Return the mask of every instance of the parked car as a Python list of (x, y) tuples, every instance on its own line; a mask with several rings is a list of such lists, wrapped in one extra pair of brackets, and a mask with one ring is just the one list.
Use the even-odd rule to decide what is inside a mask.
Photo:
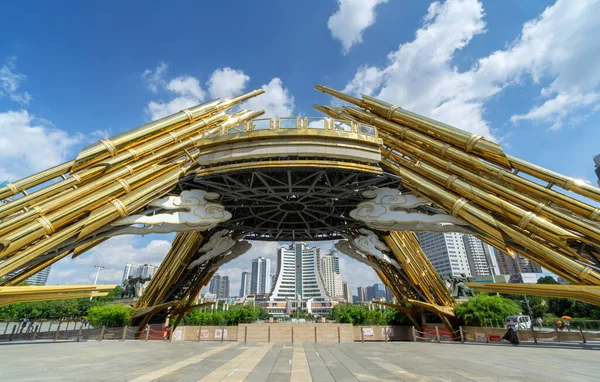
[(528, 315), (514, 315), (507, 317), (507, 320), (511, 320), (517, 323), (517, 329), (531, 329), (532, 325), (531, 317)]

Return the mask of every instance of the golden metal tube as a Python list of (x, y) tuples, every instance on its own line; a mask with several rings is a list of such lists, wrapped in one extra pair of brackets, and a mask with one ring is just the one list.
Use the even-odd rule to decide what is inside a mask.
[(356, 105), (360, 107), (366, 107), (366, 105), (362, 99), (354, 97), (345, 93), (330, 88), (322, 85), (315, 85), (314, 88), (316, 90), (335, 97), (352, 104)]
[(200, 120), (184, 127), (171, 134), (162, 135), (133, 148), (118, 154), (111, 158), (95, 164), (93, 166), (104, 167), (107, 171), (118, 166), (122, 166), (135, 160), (142, 156), (164, 147), (188, 136), (198, 132), (198, 130), (202, 129), (225, 120), (227, 116), (223, 110), (209, 117)]
[(370, 96), (362, 95), (365, 104), (367, 108), (375, 113), (419, 131), (430, 136), (441, 140), (446, 143), (450, 144), (468, 153), (470, 152), (504, 168), (511, 169), (511, 165), (502, 148), (496, 143), (486, 140), (482, 136), (476, 135), (443, 123), (400, 108)]
[(18, 274), (5, 281), (2, 285), (5, 286), (16, 286), (26, 281), (30, 277), (36, 274), (51, 265), (57, 262), (71, 253), (71, 250), (68, 250), (57, 256), (43, 261), (37, 264), (34, 264), (29, 266)]
[(314, 104), (313, 107), (316, 110), (330, 117), (336, 119), (340, 119), (354, 122), (357, 120), (342, 109), (341, 111), (336, 109), (329, 106), (323, 105), (322, 106)]
[(565, 227), (580, 233), (595, 242), (593, 244), (600, 247), (600, 227), (588, 223), (583, 220), (557, 210), (546, 204), (537, 201), (523, 194), (491, 181), (455, 163), (443, 160), (430, 152), (425, 151), (414, 145), (408, 144), (392, 136), (388, 136), (385, 132), (380, 132), (380, 136), (384, 139), (384, 142), (393, 142), (392, 147), (397, 147), (402, 151), (434, 165), (440, 169), (447, 169), (448, 172), (460, 176), (470, 182), (511, 202), (516, 203), (549, 219), (556, 222)]
[(0, 200), (15, 195), (28, 189), (60, 176), (69, 172), (74, 162), (75, 161), (69, 161), (51, 168), (14, 182), (8, 184), (0, 188)]
[(39, 241), (35, 244), (31, 246), (0, 263), (0, 277), (17, 270), (34, 260), (38, 257), (69, 239), (76, 237), (78, 232), (84, 225), (84, 221), (79, 221), (52, 235)]
[(76, 159), (72, 171), (76, 171), (107, 158), (117, 155), (118, 153), (176, 129), (185, 125), (193, 123), (200, 118), (208, 116), (210, 114), (218, 113), (244, 101), (264, 93), (264, 89), (257, 89), (241, 95), (237, 97), (219, 102), (218, 99), (186, 109), (172, 115), (128, 131), (111, 138), (103, 140), (87, 147), (82, 151)]
[(80, 185), (93, 176), (101, 173), (99, 169), (92, 171), (88, 171), (81, 174), (77, 174), (65, 179), (63, 179), (47, 187), (42, 188), (22, 197), (12, 201), (4, 205), (0, 206), (0, 219), (8, 216), (26, 207), (28, 207), (34, 204), (41, 199), (46, 199), (63, 191)]
[(483, 172), (491, 178), (502, 182), (506, 182), (519, 191), (524, 192), (541, 200), (548, 200), (589, 220), (600, 221), (600, 209), (550, 189), (544, 187), (532, 181), (506, 171), (481, 160), (477, 156), (469, 154), (407, 127), (373, 115), (357, 108), (349, 107), (343, 107), (347, 112), (357, 118), (380, 129), (386, 130), (402, 139), (419, 146), (428, 151), (432, 151), (441, 157), (457, 161), (474, 170)]
[(491, 162), (506, 168), (511, 168), (511, 165), (502, 148), (496, 143), (486, 140), (481, 136), (472, 134), (465, 131), (429, 118), (404, 110), (399, 107), (366, 95), (362, 95), (362, 100), (323, 86), (319, 85), (314, 87), (320, 91), (353, 104), (367, 109), (386, 118), (403, 124), (421, 132), (455, 146), (467, 152), (471, 152), (482, 157)]
[[(537, 216), (535, 213), (526, 211), (517, 206), (503, 200), (463, 181), (455, 175), (450, 175), (422, 161), (412, 162), (393, 153), (391, 155), (393, 160), (405, 166), (409, 166), (418, 173), (470, 200), (489, 210), (501, 215), (514, 224), (518, 225), (522, 229), (530, 231), (570, 252), (572, 256), (577, 256), (577, 252), (572, 249), (569, 245), (576, 245), (578, 249), (583, 242), (589, 243), (589, 241), (559, 227)], [(399, 143), (395, 148), (402, 152), (402, 148)]]
[[(115, 171), (77, 189), (60, 195), (24, 213), (4, 221), (0, 223), (0, 235), (7, 233), (31, 221), (36, 218), (81, 198), (115, 180), (117, 180), (149, 165), (158, 161), (163, 164), (167, 163), (170, 156), (180, 157), (185, 155), (185, 150), (194, 147), (203, 137), (199, 134), (196, 136), (187, 138), (183, 141), (165, 148), (154, 153), (153, 155), (145, 157), (133, 163), (129, 166), (120, 168)], [(220, 125), (226, 127), (239, 124), (262, 115), (265, 111), (243, 111), (235, 114)], [(82, 174), (96, 171), (94, 169), (84, 170)]]
[(600, 189), (587, 184), (583, 182), (549, 170), (520, 159), (509, 155), (508, 157), (512, 165), (515, 169), (558, 186), (568, 191), (574, 192), (592, 199), (596, 201), (600, 201)]
[[(390, 166), (390, 170), (402, 177), (405, 186), (433, 201), (454, 216), (461, 218), (485, 233), (480, 236), (482, 240), (497, 248), (504, 249), (506, 245), (502, 236), (505, 235), (520, 245), (537, 254), (538, 258), (533, 260), (545, 267), (557, 271), (560, 276), (578, 275), (580, 282), (596, 285), (596, 283), (600, 284), (600, 275), (589, 267), (580, 264), (566, 257), (543, 244), (523, 234), (515, 229), (473, 206), (469, 205), (465, 200), (454, 195), (427, 179), (400, 164), (394, 162), (395, 165)], [(526, 257), (532, 258), (527, 252)], [(479, 225), (474, 216), (479, 220)], [(501, 235), (499, 241), (497, 235)], [(536, 261), (542, 259), (544, 261)]]
[[(0, 263), (0, 277), (20, 268), (32, 261), (37, 257), (56, 247), (67, 240), (77, 237), (81, 240), (98, 229), (142, 207), (175, 186), (182, 170), (178, 167), (155, 179), (150, 185), (138, 188), (116, 201), (107, 204), (103, 207), (97, 209), (89, 216), (44, 239), (40, 240), (23, 251)], [(191, 171), (194, 167), (189, 165), (183, 171)]]
[(80, 240), (121, 217), (125, 217), (171, 189), (176, 185), (180, 177), (186, 174), (198, 165), (194, 163), (180, 168), (172, 168), (168, 172), (164, 172), (154, 179), (154, 181), (123, 196), (116, 201), (105, 205), (93, 211), (86, 219), (85, 226), (79, 234), (78, 239)]
[(135, 146), (155, 137), (161, 135), (185, 125), (189, 124), (215, 110), (220, 100), (216, 99), (203, 104), (198, 105), (181, 111), (160, 119), (127, 131), (110, 138), (102, 140), (86, 147), (79, 153), (73, 165), (72, 172), (78, 171), (92, 164), (115, 155), (122, 150)]
[(154, 165), (126, 178), (118, 180), (94, 193), (75, 201), (69, 205), (40, 218), (22, 227), (3, 236), (0, 240), (0, 258), (5, 257), (45, 235), (51, 235), (55, 231), (68, 223), (75, 218), (80, 217), (108, 201), (130, 191), (150, 181), (163, 173), (170, 168), (164, 165)]
[(454, 194), (444, 189), (413, 171), (387, 158), (385, 163), (391, 171), (402, 178), (403, 184), (408, 188), (426, 197), (443, 208), (448, 211), (452, 211), (452, 216), (459, 217), (478, 229), (497, 242), (501, 243), (500, 248), (505, 247), (503, 236), (501, 232), (498, 228), (494, 219), (488, 214), (469, 204), (465, 200)]

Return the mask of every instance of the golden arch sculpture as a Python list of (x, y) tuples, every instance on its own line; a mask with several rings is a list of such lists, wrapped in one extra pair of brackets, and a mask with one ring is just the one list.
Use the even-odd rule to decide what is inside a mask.
[[(177, 324), (219, 266), (246, 252), (251, 245), (244, 240), (315, 240), (338, 239), (338, 250), (372, 267), (402, 305), (398, 307), (420, 326), (419, 316), (436, 314), (445, 325), (454, 326), (453, 298), (419, 246), (414, 231), (468, 232), (507, 254), (521, 254), (572, 283), (590, 301), (598, 303), (600, 283), (600, 189), (508, 155), (494, 142), (367, 96), (357, 98), (323, 86), (315, 88), (347, 103), (347, 107), (315, 106), (326, 118), (259, 118), (263, 111), (239, 110), (239, 104), (264, 92), (260, 89), (226, 101), (215, 100), (182, 111), (86, 147), (77, 158), (0, 188), (0, 198), (8, 202), (0, 206), (0, 277), (10, 274), (0, 293), (65, 257), (76, 257), (115, 235), (177, 232), (170, 251), (136, 305), (136, 322), (141, 325), (170, 315)], [(573, 288), (561, 292), (561, 285), (543, 289), (544, 295), (573, 296)]]

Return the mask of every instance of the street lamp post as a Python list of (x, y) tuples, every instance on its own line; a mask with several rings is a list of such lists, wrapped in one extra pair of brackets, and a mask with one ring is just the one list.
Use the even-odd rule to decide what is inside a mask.
[[(100, 270), (106, 267), (102, 266), (103, 265), (96, 265), (95, 268), (97, 268), (97, 272), (95, 278), (94, 285), (96, 285), (99, 277)], [(92, 300), (93, 296), (90, 296), (90, 301)]]

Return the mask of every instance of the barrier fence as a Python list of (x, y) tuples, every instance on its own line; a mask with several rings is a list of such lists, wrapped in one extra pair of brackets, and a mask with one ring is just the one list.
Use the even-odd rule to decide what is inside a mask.
[[(459, 330), (450, 332), (446, 327), (428, 327), (421, 331), (411, 327), (413, 342), (459, 342), (463, 343), (468, 342), (475, 342), (486, 343), (503, 342), (502, 338), (508, 329), (502, 328), (480, 327), (459, 327)], [(521, 342), (545, 343), (551, 342), (560, 343), (579, 343), (596, 342), (600, 341), (600, 332), (594, 331), (584, 331), (579, 327), (572, 331), (548, 330), (535, 330), (533, 327), (529, 329), (521, 329), (517, 330), (517, 336)]]
[[(86, 328), (82, 325), (75, 326), (59, 325), (52, 331), (41, 331), (39, 325), (35, 326), (33, 331), (21, 333), (19, 324), (15, 323), (0, 335), (0, 342), (11, 341), (102, 341), (106, 340), (119, 341), (189, 341), (278, 342), (308, 342), (321, 343), (406, 341), (421, 342), (454, 343), (479, 342), (488, 343), (500, 342), (507, 329), (484, 327), (459, 327), (459, 330), (451, 331), (441, 326), (428, 326), (419, 331), (415, 327), (395, 326), (353, 326), (349, 324), (243, 324), (236, 326), (179, 326), (173, 333), (163, 325), (152, 325), (141, 329), (133, 326), (117, 327)], [(518, 339), (523, 342), (546, 343), (550, 342), (583, 343), (600, 341), (600, 332), (592, 331), (584, 331), (580, 328), (568, 332), (556, 330), (537, 330), (531, 329), (517, 330)]]

